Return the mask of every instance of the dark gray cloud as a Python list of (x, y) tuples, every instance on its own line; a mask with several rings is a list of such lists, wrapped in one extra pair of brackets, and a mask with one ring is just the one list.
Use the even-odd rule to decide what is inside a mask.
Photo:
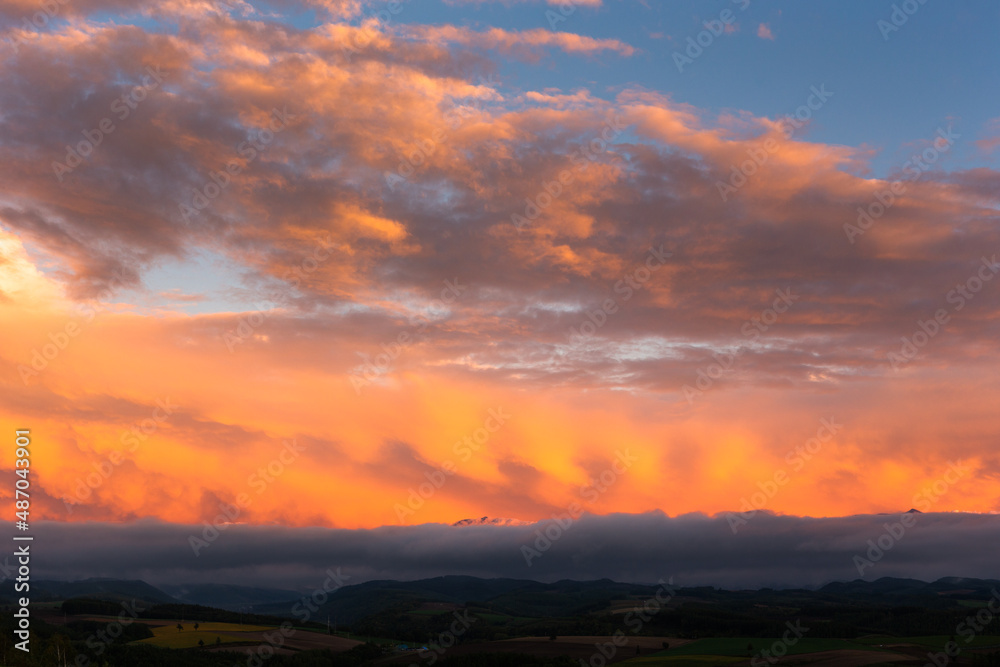
[[(202, 537), (205, 526), (173, 525), (150, 521), (121, 524), (95, 523), (40, 523), (35, 526), (37, 558), (34, 572), (37, 577), (71, 579), (95, 576), (144, 579), (152, 583), (207, 582), (307, 588), (316, 586), (326, 568), (340, 567), (353, 583), (384, 578), (407, 580), (451, 574), (542, 580), (609, 578), (629, 582), (651, 582), (671, 575), (680, 585), (711, 585), (723, 587), (816, 586), (832, 581), (859, 579), (857, 556), (872, 563), (863, 567), (865, 580), (889, 576), (934, 580), (943, 576), (998, 577), (996, 555), (1000, 550), (1000, 516), (962, 513), (915, 514), (911, 526), (898, 525), (902, 515), (865, 515), (837, 518), (778, 516), (760, 512), (732, 531), (732, 517), (695, 514), (671, 517), (657, 511), (643, 514), (584, 515), (563, 530), (552, 521), (524, 526), (453, 526), (434, 524), (355, 530), (229, 525), (196, 556), (190, 544), (191, 535)], [(869, 554), (869, 540), (882, 543), (883, 555)], [(557, 536), (545, 550), (538, 533)], [(538, 549), (528, 566), (524, 547)]]

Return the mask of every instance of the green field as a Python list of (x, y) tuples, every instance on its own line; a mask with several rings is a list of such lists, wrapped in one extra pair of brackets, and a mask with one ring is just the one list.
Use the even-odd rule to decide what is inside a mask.
[[(856, 642), (868, 645), (912, 644), (932, 649), (941, 649), (951, 640), (949, 636), (892, 637), (886, 636), (869, 636), (855, 640)], [(955, 641), (961, 649), (974, 648), (1000, 647), (1000, 636), (976, 635), (971, 642), (966, 642), (964, 637), (956, 636)]]
[[(753, 645), (752, 654), (757, 656), (763, 650), (768, 649), (781, 639), (739, 638), (705, 638), (680, 647), (625, 661), (620, 664), (648, 667), (703, 667), (722, 666), (746, 661), (748, 657), (748, 644)], [(815, 638), (804, 637), (794, 645), (788, 647), (787, 655), (803, 655), (825, 651), (850, 650), (877, 652), (893, 652), (884, 646), (912, 644), (931, 650), (941, 650), (951, 638), (944, 636), (891, 637), (887, 636), (869, 636), (854, 640)], [(1000, 647), (1000, 636), (978, 636), (966, 644), (961, 636), (956, 638), (961, 648), (973, 648)]]
[[(753, 647), (749, 655), (757, 654), (762, 650), (771, 648), (776, 643), (783, 643), (780, 638), (707, 638), (698, 640), (677, 648), (659, 652), (649, 657), (700, 656), (720, 656), (737, 657), (745, 659), (748, 657), (748, 644)], [(803, 637), (793, 645), (788, 646), (788, 655), (799, 655), (824, 651), (843, 650), (878, 650), (873, 647), (877, 642), (870, 644), (851, 640)]]

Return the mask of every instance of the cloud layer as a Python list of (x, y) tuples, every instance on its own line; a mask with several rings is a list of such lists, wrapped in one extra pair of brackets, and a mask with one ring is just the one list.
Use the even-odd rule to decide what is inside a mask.
[[(351, 584), (373, 579), (416, 579), (452, 574), (554, 581), (562, 579), (590, 580), (606, 577), (619, 581), (649, 583), (671, 578), (681, 586), (711, 585), (722, 587), (814, 587), (833, 581), (902, 576), (930, 581), (947, 576), (996, 577), (995, 554), (1000, 545), (997, 516), (958, 514), (918, 514), (906, 528), (898, 515), (821, 519), (757, 514), (733, 534), (729, 518), (698, 515), (671, 517), (655, 512), (638, 515), (583, 516), (561, 528), (553, 521), (521, 527), (455, 527), (438, 524), (353, 531), (228, 525), (195, 556), (188, 540), (206, 534), (203, 527), (144, 522), (130, 525), (112, 524), (46, 523), (38, 531), (46, 546), (45, 571), (38, 576), (66, 578), (101, 576), (144, 578), (153, 583), (207, 582), (316, 588), (329, 568), (341, 568)], [(539, 535), (555, 537), (546, 549)], [(879, 540), (888, 549), (868, 552)]]
[[(501, 62), (548, 64), (561, 57), (634, 59), (639, 52), (623, 41), (564, 32), (415, 24), (406, 3), (380, 13), (363, 2), (326, 2), (322, 22), (303, 28), (272, 7), (183, 1), (132, 5), (74, 1), (37, 31), (20, 22), (33, 8), (22, 2), (3, 2), (5, 87), (0, 91), (2, 267), (0, 309), (13, 325), (0, 332), (0, 423), (34, 433), (40, 508), (52, 519), (202, 521), (246, 493), (248, 522), (353, 528), (492, 515), (536, 521), (579, 501), (591, 512), (718, 512), (739, 508), (780, 472), (788, 481), (758, 508), (820, 516), (905, 509), (956, 462), (969, 469), (929, 509), (1000, 512), (996, 409), (1000, 230), (996, 170), (955, 165), (952, 146), (973, 138), (932, 123), (889, 179), (870, 176), (871, 148), (810, 142), (808, 120), (839, 99), (818, 80), (784, 119), (704, 110), (627, 83), (610, 92), (503, 83)], [(164, 266), (190, 267), (201, 252), (220, 258), (242, 277), (221, 294), (229, 307), (189, 315), (172, 296), (157, 301), (153, 278)], [(637, 462), (589, 496), (623, 450)], [(842, 424), (835, 437), (810, 446), (824, 418)], [(205, 294), (170, 293), (195, 303)], [(510, 418), (487, 422), (497, 408)]]

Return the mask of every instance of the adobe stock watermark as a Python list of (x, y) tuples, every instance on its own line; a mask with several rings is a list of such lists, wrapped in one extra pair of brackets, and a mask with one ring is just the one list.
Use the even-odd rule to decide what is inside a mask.
[[(219, 503), (220, 513), (210, 522), (204, 522), (200, 537), (194, 533), (188, 537), (188, 542), (195, 556), (200, 556), (201, 552), (215, 542), (223, 532), (239, 518), (244, 511), (252, 505), (254, 498), (246, 492), (242, 492), (235, 498), (235, 506), (224, 502)], [(258, 497), (299, 458), (305, 447), (298, 445), (296, 439), (282, 442), (282, 447), (277, 456), (248, 476), (246, 482)]]
[[(269, 318), (275, 306), (289, 303), (291, 299), (287, 290), (277, 302), (269, 307), (263, 306), (241, 317), (234, 328), (223, 335), (223, 341), (231, 353), (235, 352), (236, 346), (249, 340), (256, 332)], [(316, 244), (311, 252), (293, 269), (286, 271), (282, 278), (289, 286), (291, 290), (297, 289), (305, 279), (319, 268), (331, 255), (330, 249), (341, 245), (334, 241), (328, 232), (323, 238), (317, 237)]]
[(0, 583), (5, 582), (8, 580), (13, 580), (18, 572), (18, 565), (10, 563), (10, 555), (5, 555), (2, 565), (0, 563)]
[[(583, 514), (584, 508), (579, 502), (573, 501), (567, 507), (565, 513), (552, 515), (552, 519), (546, 521), (544, 526), (534, 530), (535, 539), (532, 545), (521, 545), (520, 550), (528, 567), (532, 566), (532, 561), (547, 552), (574, 524)], [(627, 450), (616, 450), (616, 457), (610, 466), (604, 470), (580, 489), (580, 497), (587, 505), (592, 505), (632, 467), (639, 460)]]
[(244, 159), (244, 165), (234, 158), (226, 163), (224, 170), (209, 172), (209, 176), (200, 187), (193, 189), (190, 204), (182, 202), (178, 204), (181, 216), (185, 222), (190, 222), (191, 216), (197, 215), (219, 197), (232, 182), (233, 178), (241, 173), (266, 151), (277, 135), (286, 129), (297, 116), (289, 113), (286, 106), (280, 111), (276, 108), (272, 109), (267, 126), (252, 133), (250, 138), (240, 143), (236, 149), (237, 154)]
[[(409, 493), (405, 506), (397, 502), (394, 507), (398, 522), (402, 524), (424, 506), (445, 484), (448, 478), (457, 472), (458, 466), (453, 460), (449, 459), (442, 462), (439, 468), (425, 473), (427, 481), (420, 484), (415, 488), (408, 488)], [(467, 462), (486, 445), (493, 435), (501, 429), (512, 416), (504, 412), (503, 407), (490, 408), (482, 425), (453, 444), (452, 451), (463, 463)]]
[[(331, 567), (327, 569), (325, 573), (327, 577), (321, 586), (316, 588), (311, 594), (301, 597), (291, 608), (292, 614), (304, 624), (308, 623), (316, 611), (329, 599), (329, 595), (344, 586), (344, 582), (352, 576), (340, 573), (342, 568), (338, 567), (335, 572)], [(259, 645), (250, 652), (246, 661), (247, 667), (261, 667), (265, 661), (274, 656), (278, 649), (284, 648), (287, 639), (293, 636), (297, 630), (290, 622), (285, 621), (271, 633), (262, 633), (264, 643)]]
[(908, 178), (893, 180), (886, 189), (875, 192), (874, 200), (866, 207), (857, 207), (858, 216), (855, 224), (845, 223), (843, 227), (848, 240), (853, 246), (856, 238), (869, 230), (896, 202), (898, 197), (905, 193), (909, 183), (919, 181), (923, 174), (930, 169), (943, 153), (948, 152), (960, 135), (953, 132), (950, 126), (947, 131), (939, 127), (937, 131), (939, 136), (935, 138), (931, 145), (919, 154), (915, 154), (902, 165), (902, 172)]
[[(865, 570), (870, 568), (883, 559), (888, 552), (903, 539), (908, 529), (917, 524), (920, 513), (906, 512), (901, 514), (897, 522), (883, 524), (884, 532), (876, 538), (867, 540), (867, 551), (862, 555), (854, 555), (853, 562), (860, 576), (864, 576)], [(951, 462), (947, 471), (938, 479), (926, 486), (913, 496), (912, 503), (913, 507), (920, 512), (926, 512), (961, 479), (970, 473), (970, 469), (959, 462)]]
[(613, 290), (616, 295), (604, 300), (597, 308), (587, 311), (587, 319), (577, 327), (571, 326), (569, 330), (571, 338), (584, 337), (590, 336), (606, 324), (610, 315), (617, 313), (619, 308), (630, 300), (635, 293), (642, 289), (645, 284), (656, 270), (665, 264), (667, 259), (674, 255), (670, 252), (664, 252), (662, 243), (658, 249), (650, 247), (644, 263), (615, 283)]
[[(977, 635), (983, 633), (997, 616), (1000, 616), (1000, 590), (994, 587), (991, 591), (992, 595), (985, 607), (979, 609), (974, 616), (968, 616), (957, 625), (953, 634), (962, 637), (966, 645), (971, 643)], [(961, 653), (962, 647), (952, 639), (945, 644), (942, 651), (934, 653), (928, 651), (927, 656), (928, 660), (923, 667), (946, 667)]]
[[(381, 352), (372, 357), (366, 353), (357, 353), (364, 359), (363, 363), (349, 374), (349, 380), (357, 395), (361, 395), (361, 389), (380, 377), (389, 373), (393, 363), (408, 347), (421, 340), (426, 336), (426, 331), (432, 320), (421, 314), (415, 314), (408, 318), (409, 329), (399, 332), (395, 338), (380, 345)], [(457, 277), (452, 280), (445, 279), (438, 298), (430, 302), (430, 309), (442, 311), (457, 300), (467, 289)]]
[[(427, 136), (413, 144), (412, 148), (408, 150), (398, 164), (395, 172), (385, 171), (383, 175), (390, 190), (394, 190), (396, 186), (404, 183), (420, 168), (426, 164), (440, 146), (444, 145), (450, 137), (448, 133), (456, 131), (465, 123), (483, 109), (482, 101), (475, 99), (469, 109), (467, 105), (458, 106), (448, 111), (445, 115), (443, 125), (436, 128)], [(477, 86), (495, 87), (499, 82), (491, 74), (486, 78), (478, 77)]]
[(607, 121), (599, 136), (594, 138), (582, 147), (572, 152), (569, 158), (575, 169), (563, 169), (555, 179), (547, 182), (543, 180), (540, 189), (533, 198), (526, 196), (524, 214), (511, 213), (511, 221), (519, 233), (542, 215), (565, 191), (577, 178), (577, 173), (581, 174), (587, 170), (590, 163), (596, 161), (600, 155), (606, 152), (615, 138), (624, 131), (627, 126), (619, 114)]
[(18, 371), (23, 383), (27, 386), (29, 378), (38, 377), (60, 353), (68, 347), (71, 340), (82, 332), (81, 326), (74, 320), (69, 320), (61, 330), (48, 333), (49, 342), (38, 348), (33, 348), (31, 352), (31, 358), (28, 365), (18, 364)]
[(884, 41), (888, 41), (891, 34), (900, 30), (908, 21), (928, 0), (904, 0), (898, 4), (894, 3), (888, 20), (880, 19), (876, 22), (876, 26), (882, 35)]
[(30, 378), (37, 377), (48, 368), (51, 363), (68, 347), (71, 341), (82, 333), (85, 325), (92, 323), (98, 314), (110, 309), (108, 305), (101, 303), (100, 300), (110, 296), (116, 287), (128, 287), (128, 282), (123, 270), (119, 268), (112, 271), (111, 278), (95, 297), (87, 302), (76, 306), (82, 313), (83, 323), (79, 323), (74, 319), (69, 319), (62, 328), (48, 334), (49, 342), (31, 350), (31, 358), (28, 365), (18, 364), (18, 371), (23, 383), (27, 385)]
[(556, 9), (546, 9), (544, 16), (548, 23), (551, 30), (555, 31), (558, 24), (564, 22), (575, 13), (580, 4), (579, 0), (563, 0), (560, 2), (556, 3)]
[[(731, 165), (729, 179), (725, 182), (717, 180), (715, 185), (723, 202), (728, 201), (729, 196), (736, 193), (745, 186), (752, 176), (769, 161), (770, 157), (780, 151), (782, 146), (773, 137), (769, 137), (756, 146), (747, 149), (748, 159), (740, 163)], [(812, 113), (821, 109), (834, 93), (826, 90), (824, 82), (818, 89), (815, 85), (810, 88), (811, 94), (806, 98), (806, 103), (798, 107), (794, 114), (787, 115), (778, 121), (785, 139), (789, 139), (812, 118)]]
[[(714, 42), (721, 35), (732, 30), (737, 16), (731, 9), (727, 8), (721, 11), (718, 18), (706, 21), (701, 25), (705, 28), (693, 37), (689, 36), (686, 40), (687, 46), (683, 53), (679, 51), (673, 51), (672, 58), (679, 73), (683, 73), (685, 67), (694, 63)], [(730, 0), (739, 7), (740, 11), (745, 11), (750, 4), (750, 0)]]
[[(470, 618), (470, 613), (468, 609), (464, 609), (461, 614), (457, 610), (452, 613), (454, 620), (446, 631), (440, 633), (435, 641), (430, 643), (428, 650), (419, 652), (419, 658), (426, 660), (428, 665), (433, 665), (463, 636), (474, 623), (478, 621), (478, 617)], [(418, 663), (411, 663), (409, 667), (419, 667)]]
[[(730, 512), (726, 514), (727, 521), (734, 535), (767, 504), (790, 479), (788, 472), (783, 468), (775, 471), (771, 478), (756, 482), (759, 490), (748, 497), (741, 497), (740, 512)], [(814, 437), (788, 451), (784, 458), (785, 462), (792, 466), (792, 473), (800, 472), (810, 460), (820, 452), (824, 444), (830, 442), (843, 427), (831, 417), (822, 419)]]
[(384, 9), (380, 9), (370, 12), (360, 23), (357, 29), (348, 32), (348, 39), (341, 47), (342, 54), (349, 63), (353, 56), (360, 53), (360, 49), (366, 48), (380, 34), (372, 25), (387, 25), (392, 21), (392, 17), (403, 11), (402, 0), (389, 0)]
[(13, 38), (7, 38), (6, 41), (10, 43), (15, 53), (19, 53), (21, 45), (37, 38), (41, 32), (59, 12), (62, 6), (66, 5), (71, 0), (44, 0), (38, 4), (39, 10), (28, 16), (21, 17), (22, 30)]
[[(918, 319), (915, 330), (909, 337), (901, 336), (902, 343), (898, 352), (891, 352), (886, 356), (893, 371), (898, 371), (917, 356), (918, 352), (934, 338), (950, 320), (952, 316), (947, 309), (938, 308), (933, 315), (925, 320)], [(957, 313), (990, 281), (1000, 272), (1000, 267), (995, 254), (989, 259), (982, 257), (980, 266), (977, 271), (963, 282), (958, 284), (946, 294), (945, 299), (947, 303), (952, 305), (951, 313)]]
[[(138, 620), (139, 612), (135, 598), (129, 603), (121, 602), (123, 611), (119, 613), (117, 619), (108, 623), (106, 627), (90, 635), (85, 641), (85, 645), (95, 653), (96, 657), (100, 657), (116, 639), (122, 635), (125, 628)], [(79, 652), (72, 663), (76, 667), (88, 667), (93, 664), (87, 655)], [(106, 664), (102, 661), (98, 664)]]
[[(736, 362), (748, 349), (740, 345), (734, 352), (722, 355), (718, 352), (713, 353), (712, 357), (716, 362), (697, 370), (697, 379), (694, 386), (686, 384), (681, 388), (689, 405), (694, 403), (695, 398), (701, 395), (712, 387), (716, 381), (733, 368)], [(780, 315), (786, 313), (801, 296), (792, 293), (791, 288), (785, 288), (784, 292), (780, 289), (775, 290), (776, 297), (772, 303), (771, 307), (763, 309), (758, 316), (752, 317), (741, 326), (740, 332), (750, 342), (755, 342), (777, 322)]]
[(134, 424), (130, 429), (120, 432), (119, 441), (125, 450), (117, 449), (111, 452), (106, 459), (92, 465), (94, 471), (83, 477), (78, 477), (73, 488), (74, 499), (63, 497), (64, 505), (71, 514), (74, 506), (86, 500), (111, 477), (114, 472), (125, 460), (124, 450), (129, 454), (133, 453), (157, 431), (180, 406), (171, 402), (170, 396), (163, 399), (157, 399), (151, 417)]
[(312, 614), (318, 611), (320, 606), (326, 603), (329, 598), (329, 594), (344, 586), (344, 582), (352, 577), (341, 573), (341, 568), (337, 566), (336, 571), (329, 567), (325, 572), (328, 576), (324, 583), (310, 594), (299, 599), (291, 608), (291, 613), (303, 623), (307, 623), (310, 619)]
[[(99, 121), (95, 128), (81, 131), (83, 139), (74, 146), (66, 145), (66, 155), (63, 162), (52, 161), (53, 171), (59, 182), (63, 181), (65, 175), (72, 172), (93, 154), (97, 147), (101, 145), (107, 136), (111, 135), (117, 128), (112, 117), (106, 116)], [(142, 82), (114, 100), (110, 106), (110, 110), (120, 122), (124, 122), (148, 96), (150, 91), (154, 90), (162, 84), (163, 76), (159, 66), (146, 68), (147, 75), (142, 78)]]
[(799, 640), (803, 638), (810, 628), (803, 626), (800, 618), (793, 622), (786, 622), (786, 629), (781, 638), (775, 641), (768, 647), (758, 652), (750, 661), (751, 667), (763, 667), (777, 663), (781, 658), (788, 654), (789, 649), (797, 644)]
[[(639, 635), (645, 625), (669, 603), (672, 598), (676, 596), (677, 592), (673, 585), (673, 576), (665, 582), (661, 577), (658, 581), (659, 586), (652, 596), (631, 611), (627, 612), (623, 618), (623, 623), (633, 635)], [(618, 650), (628, 644), (628, 637), (624, 631), (619, 628), (613, 634), (610, 641), (602, 643), (594, 643), (595, 651), (588, 660), (579, 659), (580, 667), (604, 667), (617, 656)]]

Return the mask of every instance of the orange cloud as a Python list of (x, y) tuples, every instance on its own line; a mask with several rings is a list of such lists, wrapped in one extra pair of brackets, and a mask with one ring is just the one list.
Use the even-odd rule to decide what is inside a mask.
[[(470, 324), (445, 325), (431, 339), (403, 349), (383, 379), (356, 392), (349, 379), (359, 351), (376, 356), (387, 348), (357, 327), (339, 332), (337, 349), (299, 329), (291, 315), (273, 311), (254, 337), (229, 352), (221, 337), (237, 316), (149, 317), (123, 310), (102, 312), (88, 322), (47, 278), (37, 274), (15, 241), (5, 238), (6, 255), (18, 268), (4, 284), (4, 318), (22, 325), (4, 332), (5, 391), (0, 420), (10, 429), (29, 426), (37, 443), (33, 465), (38, 484), (53, 501), (44, 509), (47, 518), (118, 520), (143, 516), (197, 524), (245, 493), (252, 501), (242, 516), (249, 522), (354, 527), (457, 519), (482, 514), (539, 520), (577, 500), (596, 513), (663, 510), (671, 514), (736, 510), (780, 470), (790, 479), (765, 505), (776, 512), (829, 515), (865, 511), (891, 511), (908, 504), (956, 460), (970, 467), (968, 477), (934, 502), (935, 510), (997, 510), (992, 482), (997, 461), (984, 450), (992, 419), (989, 404), (996, 380), (989, 371), (917, 372), (921, 382), (868, 381), (845, 393), (803, 393), (781, 389), (725, 390), (693, 407), (666, 403), (658, 391), (619, 392), (595, 387), (584, 394), (569, 386), (527, 392), (516, 383), (496, 382), (488, 369), (474, 370), (466, 357), (440, 358), (438, 349)], [(30, 365), (32, 349), (45, 350), (52, 340), (59, 350), (37, 374), (20, 381), (16, 367)], [(417, 503), (410, 495), (435, 474), (446, 481)], [(839, 428), (814, 448), (809, 443), (831, 417)], [(73, 320), (82, 331), (60, 344), (60, 335)], [(916, 425), (907, 415), (916, 408), (929, 416)], [(956, 392), (951, 377), (961, 372), (966, 390)], [(948, 416), (958, 410), (966, 415), (959, 428)], [(30, 296), (48, 293), (46, 309)], [(906, 412), (886, 413), (891, 405), (908, 405)], [(630, 464), (613, 467), (623, 455)]]
[[(309, 31), (226, 13), (198, 18), (188, 6), (166, 9), (180, 26), (174, 35), (79, 19), (39, 36), (24, 50), (0, 94), (3, 123), (19, 141), (1, 146), (0, 174), (7, 186), (0, 208), (0, 309), (9, 325), (0, 334), (0, 420), (10, 429), (30, 426), (40, 444), (35, 464), (46, 516), (61, 520), (154, 518), (198, 523), (247, 493), (246, 522), (357, 527), (491, 515), (537, 520), (585, 496), (593, 513), (733, 511), (782, 470), (790, 479), (765, 505), (776, 512), (822, 515), (905, 509), (956, 460), (970, 473), (934, 502), (935, 510), (998, 510), (995, 408), (998, 322), (991, 259), (999, 249), (995, 170), (921, 172), (853, 244), (843, 231), (893, 183), (866, 176), (870, 150), (808, 140), (808, 123), (738, 114), (719, 116), (628, 85), (611, 101), (585, 89), (512, 90), (500, 84), (486, 52), (634, 53), (623, 43), (539, 30), (525, 32), (332, 21)], [(155, 273), (167, 264), (185, 267), (204, 250), (238, 267), (244, 282), (217, 290), (164, 290)], [(902, 370), (893, 371), (886, 358), (976, 276), (981, 286)], [(114, 104), (139, 86), (151, 66), (161, 68), (164, 82), (121, 117)], [(798, 451), (829, 417), (845, 426), (806, 460)], [(637, 460), (594, 497), (595, 483), (624, 451)], [(777, 321), (766, 320), (776, 289), (799, 295)], [(448, 479), (416, 508), (410, 495), (440, 473)], [(187, 314), (183, 307), (199, 297), (227, 304), (210, 313)], [(116, 127), (88, 150), (87, 141), (107, 117)], [(87, 153), (67, 173), (52, 171), (72, 151)], [(685, 400), (685, 387), (709, 382), (696, 401)], [(511, 415), (491, 431), (490, 409)], [(290, 117), (277, 131), (269, 128), (275, 113)], [(730, 357), (739, 361), (722, 371), (711, 365)], [(669, 253), (652, 271), (650, 253)]]
[(413, 35), (432, 43), (455, 43), (470, 47), (494, 49), (506, 54), (515, 54), (527, 48), (554, 47), (573, 54), (590, 54), (602, 51), (612, 51), (624, 56), (632, 56), (635, 52), (634, 47), (615, 39), (601, 39), (570, 33), (552, 31), (538, 28), (524, 31), (510, 31), (499, 28), (492, 28), (482, 32), (478, 32), (455, 26), (424, 26), (416, 28), (407, 28), (406, 34)]

